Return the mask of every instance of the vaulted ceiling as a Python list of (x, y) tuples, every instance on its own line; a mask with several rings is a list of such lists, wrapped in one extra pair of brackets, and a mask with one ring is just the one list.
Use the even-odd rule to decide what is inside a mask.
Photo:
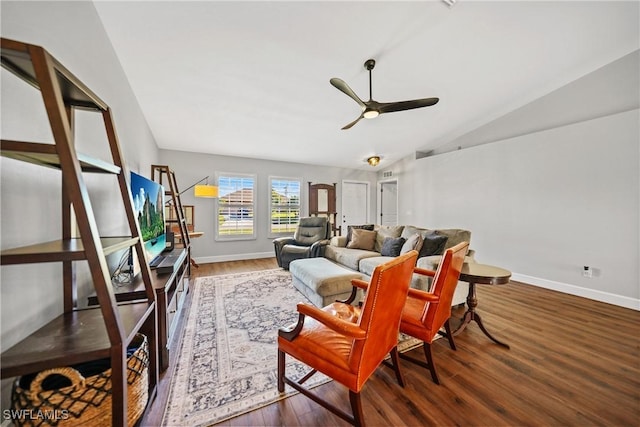
[[(443, 151), (455, 140), (474, 142), (468, 133), (498, 120), (640, 48), (638, 2), (581, 1), (529, 2), (488, 2), (459, 0), (451, 7), (441, 1), (328, 1), (186, 2), (182, 1), (94, 2), (143, 112), (160, 148), (177, 150), (355, 168), (368, 167), (363, 160), (374, 153), (382, 157), (382, 167), (415, 152)], [(441, 100), (435, 106), (382, 115), (372, 120), (363, 119), (348, 131), (340, 128), (360, 116), (359, 105), (329, 84), (330, 77), (341, 77), (364, 101), (369, 98), (368, 73), (362, 64), (371, 57), (377, 61), (373, 74), (373, 98), (381, 103), (437, 96)]]

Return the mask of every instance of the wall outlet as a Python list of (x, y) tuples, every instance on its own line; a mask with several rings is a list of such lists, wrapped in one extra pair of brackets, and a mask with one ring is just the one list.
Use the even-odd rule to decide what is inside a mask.
[(582, 273), (583, 277), (592, 278), (593, 276), (593, 269), (589, 266), (585, 266), (583, 267), (583, 271)]

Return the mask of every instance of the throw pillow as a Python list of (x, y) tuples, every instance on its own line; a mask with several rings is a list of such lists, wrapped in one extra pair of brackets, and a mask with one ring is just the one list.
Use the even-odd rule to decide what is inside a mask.
[(400, 253), (404, 243), (405, 243), (405, 239), (401, 237), (396, 237), (394, 238), (390, 237), (386, 237), (382, 245), (381, 252), (381, 256), (386, 256), (397, 257)]
[(411, 236), (412, 237), (407, 238), (400, 251), (400, 254), (404, 254), (410, 251), (415, 249), (416, 251), (420, 252), (423, 245), (423, 237), (417, 233)]
[(351, 239), (347, 244), (347, 248), (369, 250), (369, 251), (373, 250), (376, 236), (376, 232), (371, 230), (353, 228), (352, 232)]
[(436, 255), (442, 255), (444, 251), (448, 238), (447, 236), (436, 234), (436, 232), (425, 235), (423, 238), (423, 244), (421, 249), (419, 253), (419, 258), (427, 256)]
[[(388, 237), (397, 238), (395, 237), (400, 237), (405, 226), (399, 225), (401, 226), (378, 225), (374, 229), (377, 233), (376, 239), (376, 243), (374, 247), (374, 251), (380, 252), (385, 239)], [(406, 236), (401, 236), (403, 237), (406, 239)]]
[(374, 224), (367, 224), (363, 225), (352, 225), (348, 226), (346, 240), (348, 245), (349, 242), (352, 238), (352, 230), (357, 229), (363, 229), (373, 231), (374, 229)]

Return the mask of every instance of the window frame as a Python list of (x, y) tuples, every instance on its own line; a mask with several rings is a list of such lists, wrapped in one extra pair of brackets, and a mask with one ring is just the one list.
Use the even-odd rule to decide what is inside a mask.
[[(232, 172), (216, 172), (215, 176), (219, 194), (216, 200), (215, 237), (215, 241), (229, 241), (256, 240), (257, 236), (257, 204), (258, 180), (257, 174), (251, 174)], [(250, 208), (253, 212), (252, 221), (252, 230), (251, 234), (220, 234), (221, 228), (220, 220), (221, 212), (221, 208), (222, 188), (220, 184), (221, 179), (227, 179), (231, 180), (236, 179), (251, 179), (253, 187), (252, 192), (252, 198)], [(246, 205), (242, 203), (229, 204), (229, 208), (236, 207), (242, 214), (246, 208)]]
[[(268, 176), (268, 198), (269, 202), (268, 207), (268, 235), (270, 238), (274, 238), (293, 235), (302, 215), (303, 197), (303, 177)], [(273, 181), (276, 180), (294, 182), (298, 184), (299, 188), (297, 209), (298, 211), (298, 220), (293, 224), (291, 229), (283, 232), (277, 232), (273, 231), (272, 214), (275, 205), (274, 205), (272, 196), (273, 186)]]

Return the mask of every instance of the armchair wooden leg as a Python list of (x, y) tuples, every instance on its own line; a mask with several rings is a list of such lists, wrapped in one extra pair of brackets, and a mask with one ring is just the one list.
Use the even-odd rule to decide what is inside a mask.
[(447, 319), (444, 325), (446, 333), (446, 336), (448, 340), (450, 346), (453, 351), (457, 350), (455, 344), (453, 336), (450, 325), (449, 319)]
[(435, 383), (439, 385), (440, 384), (439, 380), (434, 363), (434, 362), (431, 350), (431, 345), (428, 343), (424, 342), (423, 344), (423, 348), (424, 352), (427, 362), (428, 368), (431, 374), (432, 378)]
[(350, 401), (353, 414), (349, 414), (341, 409), (321, 398), (295, 381), (285, 376), (279, 377), (278, 381), (282, 380), (285, 383), (339, 417), (353, 425), (360, 427), (364, 427), (364, 418), (360, 398), (360, 394), (349, 390)]
[(397, 380), (400, 386), (404, 387), (406, 385), (405, 384), (402, 373), (400, 369), (399, 358), (398, 354), (397, 347), (395, 347), (391, 350), (390, 354), (392, 362), (392, 368), (393, 368), (396, 375)]
[(364, 419), (361, 401), (360, 397), (360, 393), (357, 393), (353, 391), (349, 390), (349, 397), (353, 413), (353, 418), (354, 416), (353, 422), (354, 426), (359, 427), (364, 427)]
[(284, 392), (284, 388), (285, 382), (284, 383), (285, 371), (285, 354), (282, 350), (278, 350), (278, 361), (277, 384), (278, 390), (280, 393)]

